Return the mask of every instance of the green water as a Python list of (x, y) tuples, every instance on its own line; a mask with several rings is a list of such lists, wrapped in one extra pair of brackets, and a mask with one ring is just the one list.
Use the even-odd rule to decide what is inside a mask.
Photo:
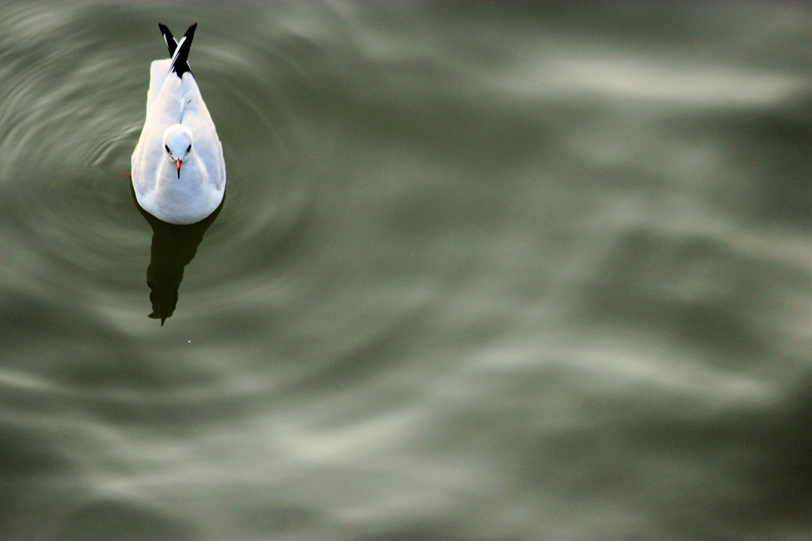
[[(806, 539), (812, 536), (812, 188), (812, 9), (800, 2), (616, 4), (313, 1), (305, 2), (5, 2), (0, 4), (0, 538), (34, 540), (301, 540), (404, 541), (724, 539)], [(219, 214), (197, 231), (168, 229), (141, 216), (129, 189), (130, 157), (143, 124), (150, 62), (167, 54), (156, 23), (165, 22), (177, 35), (199, 22), (189, 60), (222, 141), (228, 173), (227, 197)], [(159, 296), (174, 308), (164, 325), (148, 316)]]

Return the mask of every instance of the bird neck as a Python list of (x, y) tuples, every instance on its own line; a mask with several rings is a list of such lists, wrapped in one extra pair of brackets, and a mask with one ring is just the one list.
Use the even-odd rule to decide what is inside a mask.
[(163, 160), (160, 167), (159, 178), (159, 185), (165, 189), (177, 189), (184, 190), (193, 189), (201, 186), (204, 180), (199, 160), (196, 154), (192, 151), (182, 163), (179, 176), (174, 162), (167, 159)]

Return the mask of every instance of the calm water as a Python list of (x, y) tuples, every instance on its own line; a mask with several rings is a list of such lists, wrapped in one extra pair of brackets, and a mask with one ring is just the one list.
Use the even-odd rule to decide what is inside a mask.
[[(812, 8), (800, 2), (547, 5), (534, 9), (498, 3), (297, 1), (225, 5), (158, 2), (7, 2), (0, 4), (0, 538), (14, 540), (226, 540), (479, 541), (483, 540), (812, 539)], [(150, 62), (167, 54), (156, 23), (165, 22), (178, 36), (194, 21), (200, 23), (189, 59), (223, 142), (229, 177), (226, 201), (217, 217), (193, 230), (149, 223), (134, 204), (126, 173), (144, 118)], [(170, 308), (165, 325), (149, 317), (155, 302)]]

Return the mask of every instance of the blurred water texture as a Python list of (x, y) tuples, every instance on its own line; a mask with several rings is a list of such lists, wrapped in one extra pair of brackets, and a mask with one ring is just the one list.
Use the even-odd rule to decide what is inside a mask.
[[(329, 1), (230, 4), (179, 2), (0, 2), (0, 539), (106, 540), (339, 539), (373, 541), (597, 539), (808, 539), (812, 537), (812, 228), (812, 8), (801, 2), (549, 2), (548, 3)], [(200, 23), (189, 59), (223, 142), (229, 176), (228, 197), (217, 219), (180, 254), (171, 235), (152, 245), (153, 231), (133, 203), (126, 173), (144, 118), (149, 62), (166, 54), (156, 23), (183, 28)], [(162, 293), (175, 308), (163, 327), (152, 318), (147, 267), (180, 288)]]

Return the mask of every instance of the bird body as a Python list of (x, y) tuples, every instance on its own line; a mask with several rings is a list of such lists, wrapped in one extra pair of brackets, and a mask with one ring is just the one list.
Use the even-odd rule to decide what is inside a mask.
[(174, 224), (191, 224), (201, 221), (215, 211), (222, 201), (225, 189), (226, 177), (222, 148), (215, 127), (187, 61), (188, 54), (196, 25), (191, 26), (180, 42), (176, 42), (167, 27), (159, 25), (172, 58), (153, 61), (151, 65), (146, 118), (142, 132), (132, 157), (132, 182), (138, 204), (147, 212), (163, 221)]

